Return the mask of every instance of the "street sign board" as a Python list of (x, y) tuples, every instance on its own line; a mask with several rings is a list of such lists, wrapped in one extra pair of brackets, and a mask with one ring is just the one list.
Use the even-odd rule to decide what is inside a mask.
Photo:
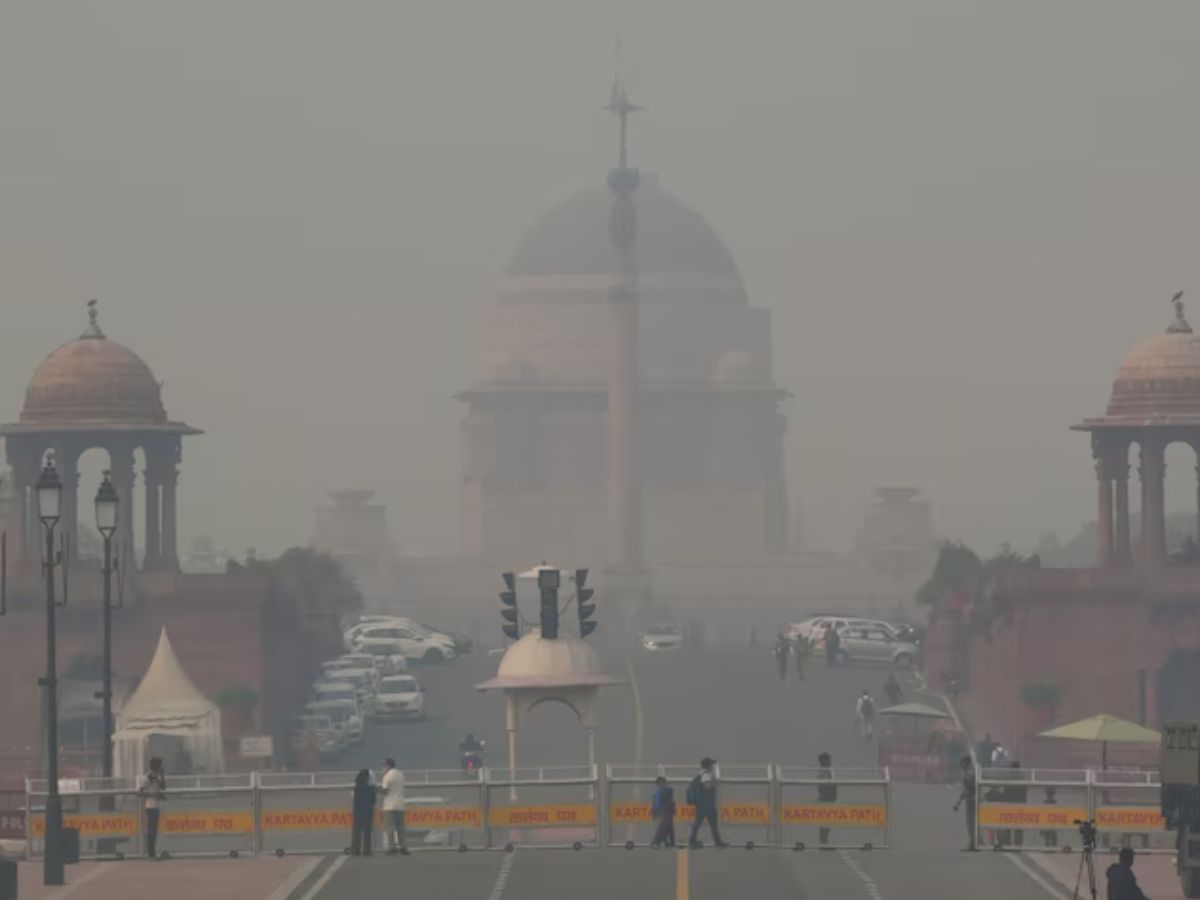
[(272, 736), (245, 736), (240, 739), (240, 756), (247, 758), (269, 758), (274, 756), (273, 740)]

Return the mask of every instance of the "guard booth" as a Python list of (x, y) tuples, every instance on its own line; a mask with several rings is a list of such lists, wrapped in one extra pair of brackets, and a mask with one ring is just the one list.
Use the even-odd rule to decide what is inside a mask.
[(959, 779), (959, 760), (968, 750), (967, 740), (948, 713), (920, 703), (905, 703), (880, 710), (878, 733), (878, 764), (881, 769), (887, 769), (892, 780), (900, 782), (931, 783), (953, 783)]

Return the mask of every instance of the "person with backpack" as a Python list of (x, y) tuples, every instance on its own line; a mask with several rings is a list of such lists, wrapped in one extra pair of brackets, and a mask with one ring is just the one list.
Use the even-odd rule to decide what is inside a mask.
[(858, 722), (860, 737), (865, 740), (873, 739), (873, 722), (875, 711), (875, 704), (868, 690), (864, 689), (856, 704), (856, 717)]
[(674, 789), (670, 787), (665, 776), (657, 776), (656, 781), (656, 789), (651, 801), (651, 817), (658, 823), (656, 830), (649, 847), (656, 849), (661, 846), (672, 847), (676, 846), (674, 823), (676, 808), (674, 796)]
[(716, 762), (710, 757), (706, 757), (701, 760), (701, 770), (689, 784), (686, 796), (687, 802), (693, 806), (695, 813), (688, 846), (698, 849), (702, 846), (698, 838), (699, 831), (703, 822), (708, 821), (715, 846), (720, 847), (729, 846), (720, 838), (718, 819), (718, 780), (715, 768)]

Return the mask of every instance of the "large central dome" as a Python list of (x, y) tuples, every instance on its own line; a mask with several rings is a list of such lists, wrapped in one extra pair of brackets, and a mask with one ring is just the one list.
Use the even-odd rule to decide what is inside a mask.
[[(656, 175), (643, 175), (633, 198), (637, 218), (635, 253), (639, 282), (644, 301), (658, 300), (747, 305), (747, 294), (732, 253), (704, 217), (662, 188)], [(610, 220), (614, 196), (605, 186), (581, 191), (541, 217), (520, 242), (507, 269), (508, 284), (502, 295), (520, 294), (527, 301), (532, 293), (551, 293), (567, 301), (574, 289), (596, 288), (616, 271), (616, 252), (610, 234)]]

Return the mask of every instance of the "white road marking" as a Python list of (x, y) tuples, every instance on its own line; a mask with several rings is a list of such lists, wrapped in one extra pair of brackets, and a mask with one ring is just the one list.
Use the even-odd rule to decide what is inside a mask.
[(293, 871), (291, 875), (270, 894), (267, 900), (286, 900), (323, 860), (320, 855), (305, 861)]
[(871, 877), (851, 855), (846, 850), (839, 850), (838, 854), (846, 864), (851, 871), (863, 884), (869, 896), (874, 900), (883, 900), (882, 896), (877, 885)]
[(344, 855), (337, 858), (315, 883), (299, 900), (313, 900), (329, 882), (336, 873), (346, 862), (349, 858), (349, 856)]
[(97, 865), (78, 879), (65, 886), (60, 890), (53, 888), (46, 892), (46, 896), (55, 900), (64, 900), (72, 895), (78, 890), (89, 882), (95, 879), (112, 867), (116, 863), (106, 862)]
[(508, 880), (509, 876), (515, 857), (515, 852), (505, 853), (495, 882), (487, 900), (501, 900), (502, 895)]
[(1068, 896), (1066, 892), (1053, 885), (1018, 854), (1002, 854), (1007, 858), (1022, 872), (1046, 891), (1049, 895), (1057, 900), (1067, 900)]

